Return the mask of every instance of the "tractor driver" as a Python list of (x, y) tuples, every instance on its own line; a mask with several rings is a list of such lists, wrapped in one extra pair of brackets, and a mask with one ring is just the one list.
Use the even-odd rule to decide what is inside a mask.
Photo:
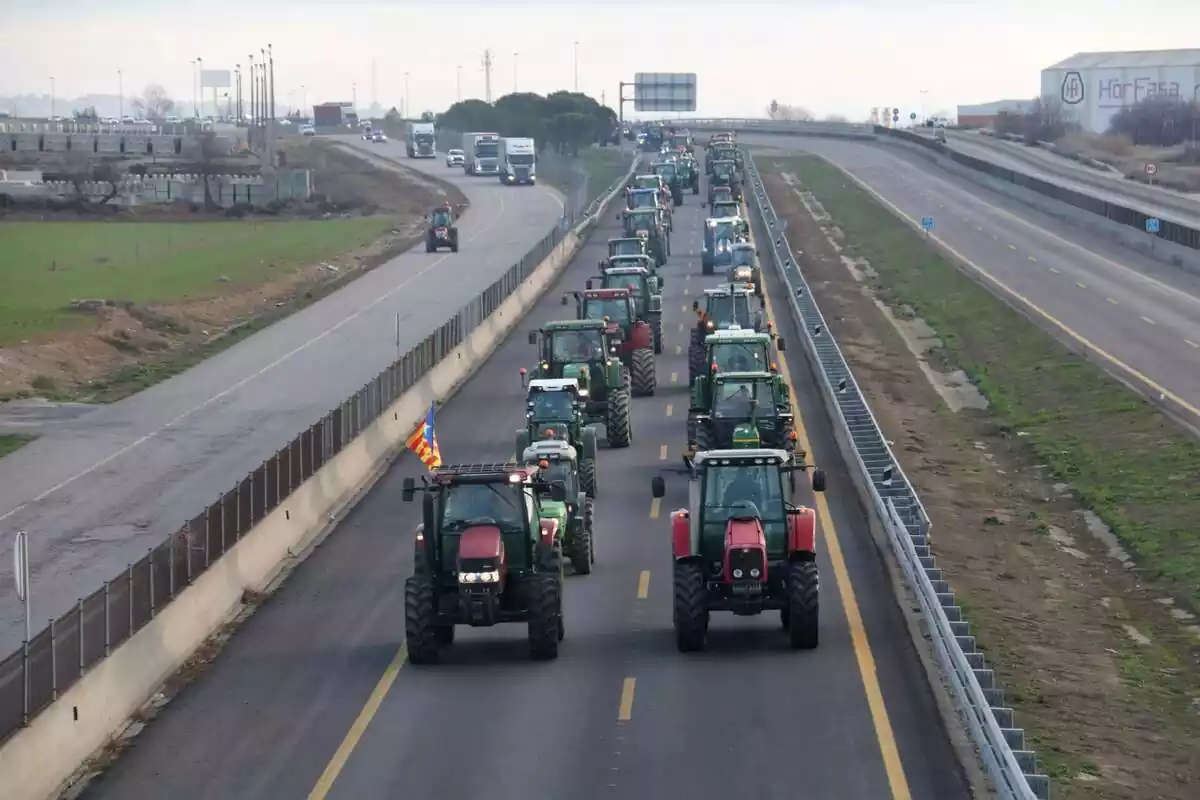
[(760, 516), (766, 497), (760, 478), (760, 469), (740, 468), (735, 468), (736, 473), (733, 480), (729, 482), (723, 494), (722, 501), (723, 510), (731, 517), (741, 514), (746, 514), (752, 505), (755, 516)]
[(461, 484), (451, 488), (445, 495), (443, 515), (443, 529), (461, 531), (473, 524), (483, 524), (494, 523), (502, 529), (519, 528), (523, 525), (521, 510), (518, 504), (519, 496), (507, 487), (503, 489), (491, 484)]

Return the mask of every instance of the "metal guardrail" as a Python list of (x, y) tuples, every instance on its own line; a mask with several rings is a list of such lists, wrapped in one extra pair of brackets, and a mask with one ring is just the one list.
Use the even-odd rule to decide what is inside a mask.
[(690, 129), (748, 131), (767, 133), (785, 133), (801, 135), (828, 136), (848, 136), (856, 138), (876, 138), (876, 129), (874, 125), (863, 123), (808, 121), (799, 121), (735, 118), (720, 118), (659, 120), (662, 124)]
[(930, 521), (912, 485), (891, 450), (825, 320), (798, 265), (793, 260), (791, 248), (750, 153), (746, 152), (746, 174), (762, 234), (771, 240), (772, 260), (789, 291), (789, 304), (804, 335), (803, 344), (810, 362), (819, 366), (819, 384), (825, 403), (848, 434), (854, 450), (852, 469), (856, 469), (870, 491), (875, 514), (887, 532), (889, 544), (904, 573), (906, 584), (918, 601), (922, 617), (946, 685), (997, 794), (1006, 800), (1049, 800), (1049, 777), (1037, 773), (1035, 753), (1025, 748), (1024, 731), (1015, 727), (1013, 710), (1005, 705), (1004, 695), (986, 661), (931, 551)]
[(581, 229), (608, 198), (620, 190), (634, 170), (636, 157), (627, 172), (581, 214), (568, 213), (508, 271), (438, 328), (371, 381), (247, 475), (230, 490), (141, 559), (37, 633), (17, 651), (0, 661), (0, 745), (33, 719), (94, 666), (153, 619), (155, 615), (363, 431), (396, 400), (459, 345), (524, 282), (570, 231)]

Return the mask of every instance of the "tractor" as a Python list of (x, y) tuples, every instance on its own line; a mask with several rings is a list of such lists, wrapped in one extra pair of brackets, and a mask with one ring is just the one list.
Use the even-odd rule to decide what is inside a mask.
[(718, 373), (711, 376), (699, 375), (693, 383), (687, 423), (688, 449), (693, 452), (744, 447), (767, 447), (791, 452), (795, 450), (797, 437), (790, 397), (779, 373), (756, 371)]
[(435, 252), (443, 248), (448, 248), (454, 253), (458, 252), (459, 240), (455, 214), (448, 203), (434, 209), (427, 218), (427, 226), (425, 240), (426, 253)]
[(658, 192), (660, 202), (659, 203), (660, 207), (664, 207), (670, 203), (671, 199), (670, 188), (659, 175), (652, 173), (650, 174), (643, 174), (635, 176), (626, 187), (627, 194), (630, 190), (643, 189), (651, 189)]
[(649, 255), (647, 239), (640, 237), (609, 238), (607, 242), (608, 250), (608, 258), (599, 262), (599, 268), (603, 270), (610, 260), (618, 256)]
[(698, 167), (694, 159), (690, 158), (680, 159), (676, 169), (681, 187), (690, 189), (693, 195), (698, 195), (700, 191)]
[(544, 491), (540, 500), (540, 516), (542, 520), (554, 519), (563, 535), (563, 554), (570, 560), (575, 574), (590, 574), (594, 560), (593, 498), (582, 487), (582, 461), (577, 460), (577, 449), (561, 440), (539, 440), (525, 448), (519, 458), (523, 463), (538, 466), (549, 487), (559, 483), (564, 487), (565, 501), (556, 501)]
[(661, 190), (635, 188), (626, 190), (626, 210), (636, 210), (653, 209), (659, 211), (668, 235), (672, 229), (673, 223), (669, 197)]
[(676, 151), (682, 150), (689, 153), (693, 151), (694, 142), (691, 133), (687, 131), (677, 131), (672, 133), (670, 139), (670, 143)]
[[(740, 217), (742, 211), (741, 204), (729, 197), (725, 199), (718, 199), (708, 206), (710, 216), (713, 218)], [(718, 192), (724, 190), (725, 193), (729, 193), (727, 187), (718, 187)]]
[(601, 288), (628, 288), (634, 301), (634, 309), (637, 319), (647, 322), (651, 329), (654, 354), (663, 353), (662, 334), (662, 299), (661, 288), (662, 282), (647, 267), (640, 266), (610, 266), (599, 279), (589, 279), (586, 284), (586, 289)]
[(713, 189), (724, 186), (730, 189), (733, 199), (742, 201), (742, 183), (738, 175), (735, 162), (730, 160), (717, 160), (713, 162), (709, 177), (709, 188), (708, 201), (710, 205), (714, 200)]
[(656, 389), (656, 370), (654, 358), (654, 338), (651, 326), (647, 321), (638, 317), (632, 294), (628, 288), (590, 289), (581, 292), (573, 292), (577, 306), (578, 319), (601, 320), (607, 324), (606, 333), (619, 336), (620, 343), (616, 349), (620, 359), (628, 371), (631, 394), (635, 397), (653, 396)]
[(728, 161), (736, 167), (736, 161), (738, 150), (737, 146), (729, 141), (724, 143), (718, 143), (710, 146), (705, 155), (706, 165), (706, 173), (710, 175), (714, 172), (714, 165), (720, 161)]
[[(583, 425), (603, 424), (608, 445), (613, 448), (628, 447), (632, 437), (630, 378), (628, 370), (619, 358), (620, 330), (601, 318), (551, 322), (529, 333), (529, 343), (539, 348), (539, 360), (531, 375), (531, 380), (573, 378), (577, 380), (581, 396), (588, 398), (583, 412)], [(561, 300), (565, 306), (570, 302), (567, 295)], [(526, 370), (521, 368), (522, 381), (526, 379)]]
[(693, 311), (697, 316), (697, 322), (691, 334), (691, 342), (701, 343), (704, 337), (717, 330), (734, 328), (744, 330), (760, 331), (764, 322), (762, 310), (752, 310), (750, 300), (753, 295), (750, 290), (727, 284), (704, 290), (704, 304), (701, 308), (699, 301), (693, 301)]
[(738, 242), (748, 241), (750, 231), (747, 222), (739, 217), (707, 218), (703, 229), (704, 237), (701, 256), (703, 275), (713, 275), (716, 268), (732, 266), (733, 260), (733, 245)]
[(730, 203), (735, 204), (735, 210), (732, 216), (740, 216), (741, 212), (741, 204), (733, 198), (732, 189), (728, 186), (710, 186), (709, 191), (710, 201), (702, 203), (702, 207), (714, 207), (719, 204), (725, 207)]
[(667, 160), (654, 162), (651, 169), (665, 182), (670, 192), (673, 205), (678, 206), (683, 204), (683, 185), (678, 174), (676, 161)]
[[(712, 611), (730, 611), (739, 616), (752, 616), (775, 609), (792, 648), (813, 649), (819, 644), (819, 575), (816, 560), (816, 513), (797, 502), (795, 472), (812, 468), (795, 462), (788, 453), (771, 448), (708, 451), (684, 459), (689, 479), (689, 506), (670, 514), (673, 561), (673, 618), (677, 648), (682, 652), (701, 651), (706, 644), (710, 615)], [(811, 490), (824, 492), (826, 478), (820, 469), (812, 469)], [(665, 497), (665, 479), (655, 475), (651, 486), (653, 498)]]
[(697, 378), (706, 374), (710, 376), (723, 372), (738, 371), (761, 371), (765, 369), (775, 372), (778, 368), (776, 353), (785, 351), (785, 343), (782, 337), (773, 337), (769, 334), (739, 329), (724, 329), (715, 331), (691, 343), (688, 350), (689, 386), (693, 385)]
[(657, 266), (664, 265), (670, 253), (670, 238), (658, 209), (645, 208), (623, 211), (618, 214), (618, 219), (623, 222), (624, 232), (627, 237), (641, 236), (647, 239), (647, 249), (654, 258)]
[(568, 500), (564, 485), (547, 481), (538, 466), (513, 463), (447, 465), (439, 468), (418, 487), (412, 476), (403, 479), (402, 500), (410, 503), (418, 491), (422, 493), (422, 522), (416, 529), (413, 573), (405, 582), (405, 626), (408, 662), (417, 665), (437, 662), (441, 646), (453, 643), (455, 626), (489, 627), (503, 623), (526, 623), (530, 656), (537, 660), (555, 659), (565, 631), (562, 614), (563, 575), (562, 548), (565, 533), (554, 519), (541, 520), (541, 498), (544, 493), (560, 504)]
[(578, 482), (589, 497), (596, 497), (597, 447), (596, 430), (586, 424), (588, 392), (580, 387), (578, 378), (536, 378), (527, 383), (526, 426), (516, 432), (516, 455), (519, 460), (529, 445), (545, 441), (560, 441), (572, 446), (573, 454), (577, 454)]
[(762, 280), (762, 272), (757, 258), (758, 252), (754, 244), (750, 242), (736, 242), (732, 245), (731, 260), (727, 273), (728, 282), (735, 287), (743, 287), (748, 289), (761, 299), (765, 299), (765, 292)]
[(606, 271), (614, 268), (637, 267), (646, 269), (650, 275), (657, 279), (660, 287), (665, 285), (665, 279), (659, 275), (656, 263), (652, 256), (645, 254), (637, 255), (617, 255), (600, 262), (600, 270), (602, 274)]

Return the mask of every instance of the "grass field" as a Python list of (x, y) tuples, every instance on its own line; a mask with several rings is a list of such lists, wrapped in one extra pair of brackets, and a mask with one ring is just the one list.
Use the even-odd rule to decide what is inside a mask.
[(0, 434), (0, 459), (6, 455), (17, 450), (30, 440), (22, 436)]
[(631, 161), (629, 155), (614, 147), (590, 148), (581, 152), (581, 159), (588, 176), (588, 192), (589, 200), (597, 198), (615, 181), (627, 172)]
[(0, 226), (0, 345), (86, 323), (85, 318), (63, 310), (71, 300), (105, 299), (147, 304), (162, 303), (230, 293), (238, 287), (262, 284), (292, 271), (373, 241), (391, 227), (393, 220), (377, 217), (315, 221), (213, 222), (178, 223), (70, 222), (16, 222)]
[(906, 304), (935, 329), (945, 344), (941, 354), (949, 368), (963, 368), (987, 396), (993, 412), (1009, 429), (1022, 432), (1042, 462), (1050, 466), (1084, 504), (1105, 521), (1132, 552), (1146, 577), (1163, 579), (1175, 594), (1200, 607), (1200, 495), (1195, 483), (1200, 472), (1200, 443), (1096, 366), (1075, 355), (995, 297), (926, 245), (922, 238), (827, 163), (815, 157), (788, 158), (786, 164), (815, 195), (843, 230), (855, 253), (869, 260), (892, 297), (884, 298), (893, 308)]

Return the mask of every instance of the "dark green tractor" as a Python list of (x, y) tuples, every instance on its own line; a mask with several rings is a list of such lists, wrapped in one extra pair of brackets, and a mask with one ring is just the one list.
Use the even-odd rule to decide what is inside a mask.
[(696, 452), (718, 449), (753, 447), (775, 448), (794, 453), (797, 439), (791, 403), (786, 386), (779, 374), (766, 371), (718, 373), (710, 376), (700, 374), (693, 383), (687, 425), (689, 450)]
[[(603, 270), (611, 263), (612, 259), (623, 256), (649, 256), (648, 239), (641, 237), (621, 237), (619, 238), (611, 238), (607, 241), (608, 257), (599, 262), (599, 270)], [(653, 263), (653, 257), (650, 262)]]
[(456, 626), (489, 627), (505, 623), (526, 623), (530, 656), (537, 660), (555, 659), (565, 632), (562, 612), (564, 527), (555, 520), (541, 518), (543, 495), (560, 504), (569, 501), (563, 484), (547, 482), (538, 466), (513, 463), (447, 465), (437, 469), (419, 488), (412, 476), (404, 479), (401, 499), (410, 503), (418, 491), (422, 494), (422, 522), (416, 529), (413, 574), (405, 582), (405, 627), (408, 662), (417, 665), (437, 662), (441, 647), (452, 644)]
[(694, 159), (680, 159), (677, 165), (676, 170), (681, 186), (682, 187), (690, 190), (693, 195), (698, 195), (700, 191), (699, 171), (698, 166)]
[(760, 299), (765, 298), (765, 290), (762, 281), (762, 274), (758, 258), (758, 250), (752, 242), (735, 242), (732, 246), (731, 260), (727, 272), (727, 278), (730, 284), (747, 288), (753, 292)]
[(587, 424), (588, 392), (580, 387), (578, 378), (535, 378), (527, 383), (526, 426), (516, 432), (515, 452), (519, 460), (529, 446), (544, 441), (559, 441), (570, 445), (577, 456), (579, 482), (589, 497), (596, 497), (597, 449), (596, 430)]
[(700, 375), (712, 375), (725, 372), (748, 372), (767, 371), (776, 372), (778, 368), (777, 352), (785, 352), (785, 343), (782, 337), (775, 337), (770, 334), (738, 329), (723, 329), (709, 333), (697, 342), (689, 344), (688, 358), (690, 387)]
[(738, 153), (738, 148), (733, 143), (723, 143), (711, 146), (706, 152), (706, 173), (711, 175), (715, 164), (719, 161), (731, 161), (736, 168)]
[(670, 253), (670, 238), (665, 225), (665, 220), (660, 210), (652, 208), (641, 208), (637, 209), (627, 209), (619, 213), (617, 218), (622, 221), (625, 237), (641, 236), (646, 239), (648, 252), (654, 257), (658, 267), (664, 265)]
[(740, 217), (742, 211), (741, 204), (739, 203), (730, 196), (726, 199), (716, 199), (713, 203), (709, 204), (709, 213), (712, 218)]
[(697, 321), (691, 332), (689, 347), (702, 344), (706, 336), (718, 330), (732, 329), (759, 332), (763, 326), (765, 321), (762, 309), (755, 310), (752, 305), (753, 294), (747, 289), (725, 284), (718, 287), (704, 290), (704, 306), (698, 301), (693, 301), (693, 311), (697, 317)]
[[(586, 284), (586, 289), (601, 288), (628, 288), (633, 296), (635, 313), (638, 319), (646, 321), (650, 326), (653, 338), (653, 349), (655, 354), (663, 353), (662, 336), (662, 280), (657, 277), (645, 266), (633, 266), (613, 265), (604, 270), (602, 276), (597, 279), (589, 279)], [(649, 258), (642, 263), (649, 263)], [(617, 265), (622, 260), (617, 259)]]
[(716, 268), (727, 268), (733, 264), (733, 247), (737, 242), (749, 241), (750, 229), (748, 223), (739, 216), (720, 218), (710, 218), (706, 220), (704, 226), (701, 258), (702, 274), (709, 275), (714, 274)]
[(602, 320), (607, 324), (606, 332), (618, 338), (619, 344), (614, 350), (628, 370), (630, 391), (634, 397), (651, 396), (656, 392), (656, 369), (653, 346), (654, 340), (653, 331), (648, 321), (638, 316), (632, 294), (628, 288), (612, 288), (608, 289), (589, 289), (585, 291), (570, 293), (576, 300), (578, 318), (583, 319)]
[(718, 187), (729, 187), (733, 200), (742, 201), (742, 181), (738, 175), (736, 165), (733, 160), (717, 160), (712, 163), (712, 167), (709, 177), (709, 187), (708, 202), (711, 206), (715, 199), (713, 190)]
[[(618, 356), (621, 339), (620, 329), (601, 318), (550, 322), (529, 333), (529, 343), (538, 347), (538, 365), (527, 375), (525, 368), (521, 369), (522, 380), (529, 376), (530, 380), (575, 378), (588, 399), (583, 411), (583, 425), (598, 423), (604, 425), (608, 446), (615, 448), (628, 447), (632, 438), (630, 374)], [(562, 301), (567, 306), (570, 295), (565, 295)]]
[(670, 160), (653, 161), (652, 169), (666, 184), (670, 191), (673, 204), (678, 206), (683, 204), (683, 184), (678, 174), (677, 162)]
[(563, 552), (571, 562), (575, 573), (585, 575), (590, 573), (595, 560), (593, 495), (588, 495), (583, 486), (585, 461), (580, 459), (576, 448), (560, 440), (543, 440), (531, 444), (522, 451), (520, 459), (524, 464), (537, 465), (549, 486), (560, 484), (564, 487), (565, 501), (556, 500), (543, 490), (541, 498), (541, 519), (554, 519), (565, 533), (563, 540)]

